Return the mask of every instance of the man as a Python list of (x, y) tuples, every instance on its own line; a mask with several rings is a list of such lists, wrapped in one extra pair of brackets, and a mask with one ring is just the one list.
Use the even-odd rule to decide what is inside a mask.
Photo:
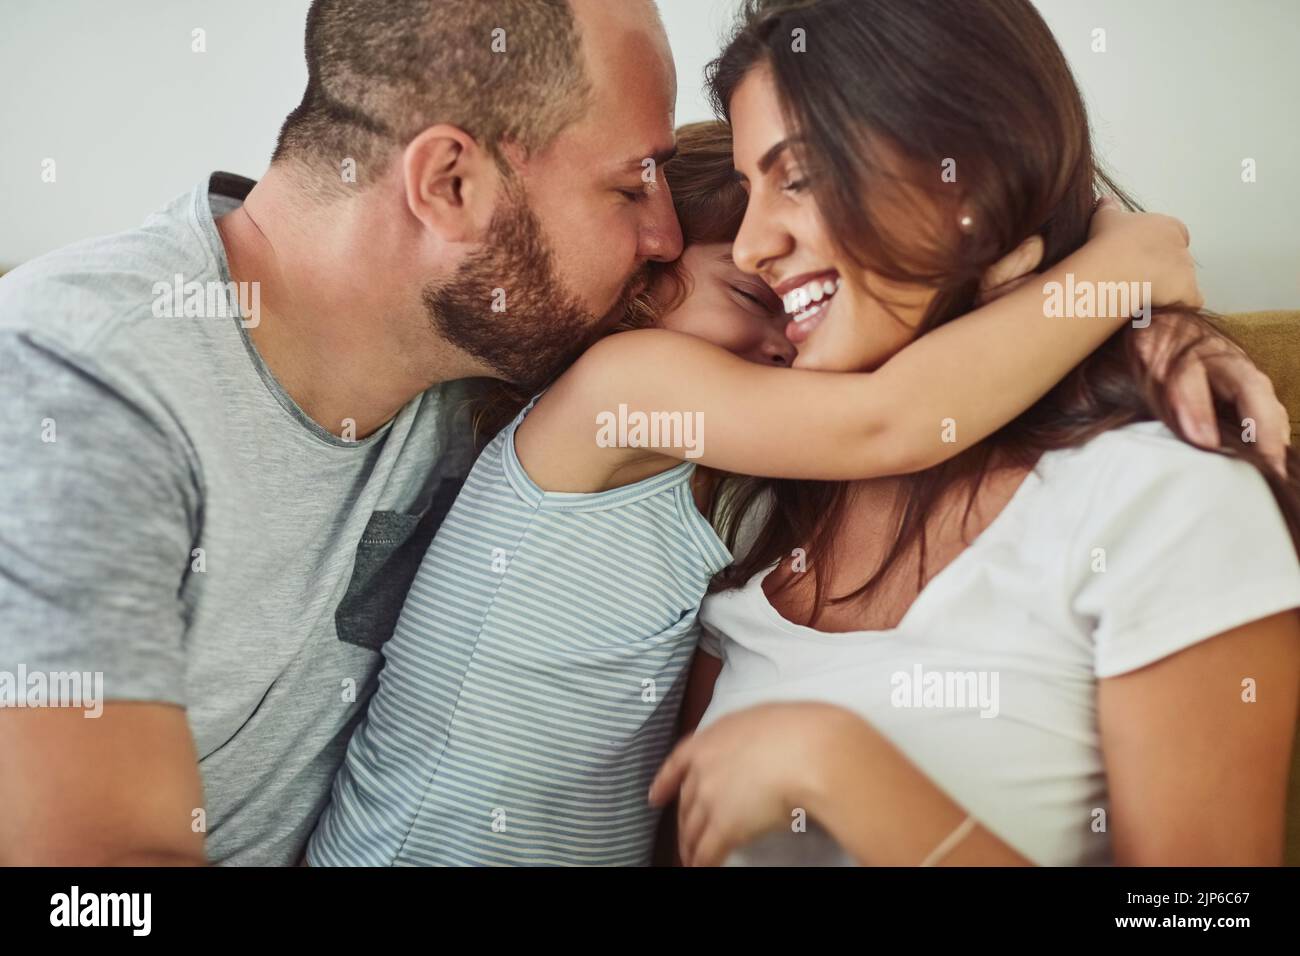
[(682, 245), (669, 194), (653, 171), (672, 152), (675, 76), (666, 38), (650, 0), (315, 0), (307, 21), (308, 90), (284, 126), (269, 170), (257, 185), (221, 172), (129, 233), (78, 244), (21, 267), (0, 285), (0, 667), (51, 681), (69, 673), (103, 676), (102, 716), (69, 706), (0, 708), (0, 864), (291, 863), (299, 859), (375, 675), (412, 574), (473, 459), (457, 379), (496, 377), (526, 392), (541, 387), (617, 317), (651, 260), (674, 260)]

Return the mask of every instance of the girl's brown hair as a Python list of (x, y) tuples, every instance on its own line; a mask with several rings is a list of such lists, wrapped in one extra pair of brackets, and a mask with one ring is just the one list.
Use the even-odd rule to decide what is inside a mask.
[[(746, 212), (747, 195), (734, 174), (731, 130), (720, 121), (704, 121), (681, 125), (676, 132), (676, 154), (662, 166), (661, 171), (669, 188), (682, 233), (684, 246), (733, 242)], [(650, 263), (650, 289), (633, 301), (627, 320), (618, 329), (654, 326), (659, 317), (675, 309), (687, 295), (689, 278), (678, 262), (664, 263)]]
[[(709, 71), (710, 92), (720, 115), (728, 117), (731, 99), (739, 84), (756, 68), (769, 69), (819, 211), (842, 251), (860, 266), (886, 279), (931, 287), (938, 292), (917, 333), (922, 334), (974, 308), (981, 275), (1027, 237), (1038, 233), (1045, 240), (1044, 266), (1052, 266), (1084, 243), (1098, 195), (1110, 193), (1135, 208), (1094, 163), (1085, 108), (1066, 61), (1047, 26), (1028, 0), (746, 0), (737, 30)], [(943, 465), (903, 478), (890, 545), (865, 584), (845, 595), (827, 596), (832, 542), (845, 523), (848, 483), (729, 477), (712, 497), (711, 516), (734, 551), (742, 519), (770, 495), (771, 508), (746, 555), (714, 580), (713, 590), (739, 586), (798, 547), (815, 557), (813, 622), (826, 603), (865, 599), (901, 557), (919, 548), (918, 588), (925, 584), (925, 520), (948, 489), (968, 490), (967, 517), (984, 478), (993, 466), (1031, 466), (1046, 451), (1079, 446), (1105, 431), (1141, 420), (1158, 419), (1186, 441), (1165, 393), (1140, 360), (1134, 344), (1139, 331), (1127, 325), (1033, 407), (988, 439)], [(1278, 477), (1251, 444), (1232, 439), (1241, 431), (1224, 408), (1219, 420), (1231, 446), (1221, 452), (1259, 467), (1279, 504), (1294, 541), (1300, 544), (1300, 483)], [(935, 215), (900, 216), (900, 201), (918, 191), (955, 226), (959, 209), (974, 220), (968, 235), (925, 230)], [(1214, 328), (1203, 315), (1184, 312), (1179, 320), (1205, 338)], [(1199, 338), (1191, 336), (1170, 365), (1185, 361)], [(1300, 457), (1291, 450), (1288, 463), (1294, 476)]]

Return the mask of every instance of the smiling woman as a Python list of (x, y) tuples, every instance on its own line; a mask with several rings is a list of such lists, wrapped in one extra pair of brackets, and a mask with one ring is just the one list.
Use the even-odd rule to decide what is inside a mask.
[[(1300, 503), (1299, 456), (1271, 462), (1225, 413), (1224, 446), (1213, 453), (1192, 447), (1162, 383), (1142, 365), (1139, 338), (1168, 336), (1171, 325), (1126, 325), (1017, 419), (942, 464), (906, 477), (836, 482), (729, 479), (715, 500), (715, 521), (740, 559), (716, 579), (700, 619), (711, 632), (688, 692), (701, 729), (666, 762), (653, 792), (659, 802), (681, 789), (680, 841), (686, 862), (837, 863), (913, 864), (942, 856), (956, 863), (1277, 863), (1281, 857), (1284, 791), (1300, 683)], [(935, 336), (960, 328), (987, 269), (1036, 235), (1057, 272), (1085, 241), (1098, 196), (1115, 190), (1094, 166), (1081, 97), (1050, 34), (1028, 0), (912, 0), (753, 0), (711, 74), (713, 94), (735, 132), (735, 164), (748, 186), (749, 205), (735, 244), (736, 263), (782, 292), (833, 270), (842, 289), (808, 324), (795, 368), (892, 368)], [(914, 709), (891, 691), (911, 674), (985, 679), (1000, 690), (996, 719), (961, 698)], [(1236, 356), (1194, 311), (1195, 294), (1178, 301), (1173, 367), (1202, 350)], [(1036, 281), (1037, 313), (1005, 347), (1031, 353), (1034, 329), (1074, 324), (1045, 316)], [(955, 400), (934, 421), (936, 436), (961, 432), (971, 407)], [(805, 807), (821, 829), (809, 840), (787, 828), (792, 808)], [(1241, 678), (1266, 674), (1274, 696), (1265, 707)], [(816, 57), (790, 48), (792, 34), (816, 38)], [(1103, 287), (1069, 268), (1074, 286)], [(988, 360), (968, 352), (965, 373)], [(942, 175), (956, 157), (957, 179)]]

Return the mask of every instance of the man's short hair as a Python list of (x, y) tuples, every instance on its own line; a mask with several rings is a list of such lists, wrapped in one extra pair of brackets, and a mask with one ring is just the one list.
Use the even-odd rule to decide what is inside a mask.
[(564, 129), (586, 113), (590, 93), (577, 22), (566, 0), (314, 0), (307, 15), (305, 47), (309, 81), (302, 102), (284, 122), (271, 162), (289, 161), (320, 171), (319, 181), (344, 183), (340, 172), (346, 160), (354, 160), (358, 183), (375, 180), (393, 153), (429, 126), (446, 123), (463, 129), (501, 161), (500, 147), (509, 141), (529, 153), (544, 148)]

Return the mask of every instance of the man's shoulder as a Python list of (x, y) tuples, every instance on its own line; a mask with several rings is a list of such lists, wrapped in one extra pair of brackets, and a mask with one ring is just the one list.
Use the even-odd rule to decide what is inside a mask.
[(149, 336), (150, 327), (167, 320), (157, 307), (160, 298), (175, 287), (177, 275), (188, 281), (218, 280), (221, 271), (209, 243), (192, 215), (197, 189), (176, 199), (150, 217), (139, 227), (114, 234), (83, 240), (52, 251), (22, 265), (0, 279), (0, 336), (36, 340), (67, 351), (90, 355), (106, 342), (138, 335)]

